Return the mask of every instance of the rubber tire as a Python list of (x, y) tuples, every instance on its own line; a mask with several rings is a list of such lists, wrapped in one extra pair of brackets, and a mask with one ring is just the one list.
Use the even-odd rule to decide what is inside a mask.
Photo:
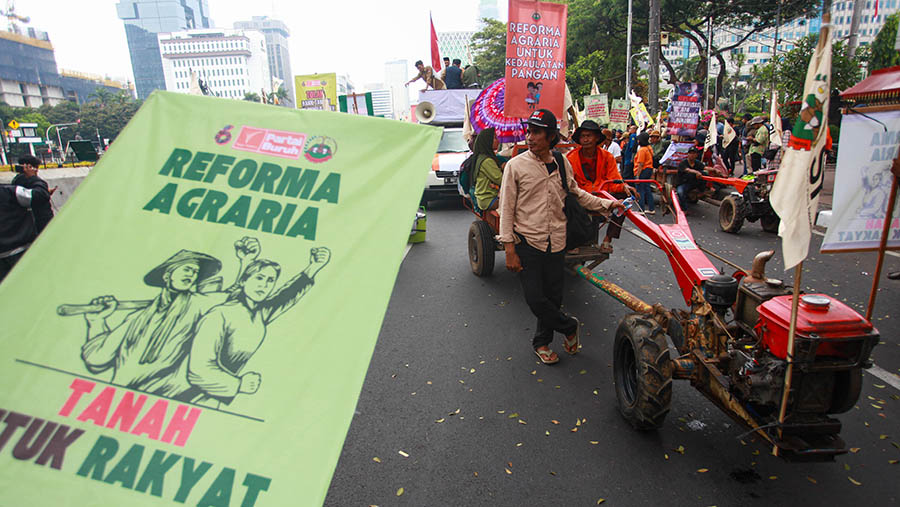
[(828, 412), (830, 414), (839, 414), (847, 412), (855, 406), (861, 393), (862, 385), (862, 372), (861, 368), (853, 368), (855, 369), (835, 372), (835, 383), (832, 394), (832, 402)]
[(618, 327), (614, 343), (614, 367), (613, 372), (618, 409), (624, 418), (637, 430), (650, 430), (658, 428), (662, 425), (670, 409), (672, 390), (672, 380), (673, 364), (670, 359), (665, 333), (655, 322), (635, 313), (623, 318)]
[(760, 222), (762, 229), (766, 232), (773, 233), (777, 233), (779, 226), (780, 222), (780, 218), (775, 214), (768, 214), (764, 215), (760, 218)]
[(721, 203), (719, 210), (719, 224), (721, 229), (726, 232), (733, 233), (738, 233), (743, 225), (744, 219), (741, 210), (741, 203), (738, 197), (729, 194)]
[(468, 252), (470, 264), (473, 273), (477, 276), (482, 277), (491, 275), (495, 264), (495, 255), (496, 251), (493, 236), (493, 231), (487, 223), (481, 220), (477, 220), (472, 223), (469, 229), (468, 240)]

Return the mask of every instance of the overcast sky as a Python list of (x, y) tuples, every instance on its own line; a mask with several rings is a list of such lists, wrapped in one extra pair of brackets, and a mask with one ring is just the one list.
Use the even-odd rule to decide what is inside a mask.
[[(476, 30), (479, 0), (395, 0), (372, 2), (341, 0), (308, 1), (286, 0), (209, 0), (210, 15), (217, 28), (230, 28), (236, 20), (247, 20), (256, 15), (267, 15), (284, 21), (291, 31), (290, 44), (291, 61), (294, 74), (334, 72), (348, 74), (356, 86), (384, 82), (384, 61), (405, 58), (411, 64), (418, 59), (428, 61), (430, 56), (428, 15), (430, 10), (437, 31)], [(30, 26), (48, 32), (55, 49), (58, 68), (106, 75), (115, 78), (133, 79), (123, 22), (116, 17), (115, 0), (87, 0), (73, 1), (51, 0), (18, 0), (17, 13), (31, 17)], [(507, 4), (505, 0), (497, 0), (501, 21), (506, 19)]]

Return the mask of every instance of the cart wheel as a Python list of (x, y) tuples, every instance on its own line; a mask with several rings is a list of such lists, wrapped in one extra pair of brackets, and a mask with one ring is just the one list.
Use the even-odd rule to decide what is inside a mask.
[(721, 203), (719, 211), (719, 224), (721, 229), (726, 232), (733, 233), (738, 233), (743, 225), (744, 218), (742, 212), (742, 198), (732, 195), (728, 195)]
[(662, 425), (670, 407), (672, 391), (672, 375), (673, 365), (670, 360), (668, 347), (663, 330), (653, 321), (638, 314), (625, 316), (617, 330), (614, 345), (614, 379), (619, 411), (632, 426), (640, 430), (648, 430), (658, 428)]
[(494, 245), (493, 232), (489, 225), (485, 221), (477, 220), (472, 223), (469, 230), (468, 241), (468, 250), (471, 269), (476, 276), (489, 276), (492, 272), (494, 267), (496, 250)]
[(776, 233), (777, 234), (780, 222), (780, 218), (775, 214), (769, 214), (763, 215), (760, 219), (760, 221), (762, 228), (765, 232)]
[(859, 367), (854, 369), (835, 372), (835, 382), (833, 390), (831, 407), (829, 408), (828, 413), (833, 414), (838, 414), (846, 412), (854, 407), (860, 395), (862, 386), (862, 371)]

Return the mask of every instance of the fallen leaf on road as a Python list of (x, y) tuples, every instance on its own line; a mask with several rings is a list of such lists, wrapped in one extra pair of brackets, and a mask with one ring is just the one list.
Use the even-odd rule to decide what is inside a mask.
[(464, 381), (460, 379), (459, 382), (459, 383), (464, 384), (466, 383)]
[(551, 420), (551, 423), (555, 424), (553, 425), (557, 425), (560, 423), (556, 420)]
[(498, 410), (497, 413), (500, 414), (504, 414), (505, 412), (505, 410)]
[(581, 425), (581, 421), (582, 420), (578, 419), (576, 421), (576, 426), (580, 426)]
[(664, 458), (665, 460), (669, 460), (669, 455), (666, 453), (664, 453)]
[(511, 468), (513, 467), (511, 463), (512, 462), (507, 462), (508, 467)]
[(373, 461), (379, 463), (381, 463), (381, 459), (377, 457), (373, 457)]
[(699, 473), (704, 473), (708, 472), (708, 469), (706, 468), (701, 468), (696, 471)]
[(505, 472), (509, 475), (511, 475), (512, 474), (511, 469), (510, 471), (507, 467), (505, 470)]
[(441, 419), (435, 420), (435, 423), (441, 423), (445, 421), (445, 419), (443, 418), (439, 418)]
[(403, 457), (408, 458), (409, 456), (409, 454), (401, 450), (397, 452)]
[(862, 485), (861, 482), (857, 481), (851, 477), (848, 476), (848, 480), (852, 483), (857, 486), (861, 486)]
[(880, 389), (883, 389), (887, 386), (878, 384), (873, 384), (873, 386)]
[(404, 493), (404, 489), (405, 488), (401, 487), (397, 490), (396, 495), (397, 497), (402, 496)]
[(508, 415), (508, 418), (516, 418), (520, 415), (516, 412), (513, 413)]
[(478, 364), (485, 364), (485, 361), (483, 360)]
[(678, 446), (678, 447), (674, 449), (677, 452), (683, 455), (685, 452), (685, 448), (681, 445)]
[(578, 373), (582, 375), (587, 373), (587, 370), (583, 370), (585, 369), (582, 370)]
[(883, 408), (879, 405), (873, 404), (871, 404), (871, 406), (879, 410), (880, 410)]
[(478, 477), (478, 472), (473, 472), (474, 477)]
[(548, 436), (550, 435), (550, 432), (549, 431), (545, 431), (545, 435)]
[(573, 433), (578, 431), (578, 428), (577, 427), (573, 427), (570, 431), (570, 432), (574, 432)]
[(519, 419), (518, 422), (520, 424), (525, 425), (528, 423), (521, 419)]
[(778, 477), (774, 475), (768, 477), (770, 478), (768, 479), (773, 480), (777, 480)]
[(881, 434), (879, 437), (879, 439), (884, 440), (888, 438), (888, 435), (884, 434)]
[(598, 395), (598, 391), (597, 390), (593, 390), (593, 393), (594, 395)]
[(599, 441), (590, 441), (590, 444), (594, 445), (598, 445), (599, 443)]
[(531, 373), (531, 375), (536, 375), (536, 370), (533, 370)]
[(845, 463), (843, 466), (846, 471), (850, 471), (851, 470), (851, 466), (849, 464)]
[(860, 448), (856, 448), (854, 447), (849, 449), (851, 453), (855, 453), (859, 452)]
[(426, 384), (431, 385), (432, 385), (432, 381), (427, 381)]
[(520, 447), (524, 444), (521, 442), (520, 442), (516, 444), (516, 447)]
[(597, 505), (599, 505), (605, 502), (605, 499), (601, 498), (597, 500)]
[(898, 460), (889, 460), (888, 463), (894, 465), (898, 464)]
[(471, 368), (469, 372), (471, 375), (471, 373), (475, 373), (476, 369), (475, 371), (475, 368)]
[(807, 476), (806, 479), (810, 482), (814, 484), (817, 484), (817, 481), (813, 478), (809, 476)]

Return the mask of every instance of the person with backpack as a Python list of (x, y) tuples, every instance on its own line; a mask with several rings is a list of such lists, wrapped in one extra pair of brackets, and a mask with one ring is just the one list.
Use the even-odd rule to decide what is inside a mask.
[(608, 213), (615, 209), (625, 210), (621, 201), (609, 200), (594, 196), (578, 187), (571, 165), (560, 153), (551, 151), (560, 139), (556, 117), (550, 110), (541, 109), (534, 112), (526, 121), (526, 141), (529, 149), (509, 161), (504, 171), (500, 192), (500, 229), (499, 240), (505, 248), (507, 269), (519, 274), (526, 302), (538, 320), (531, 346), (544, 365), (559, 362), (559, 356), (549, 348), (556, 331), (565, 336), (564, 347), (569, 354), (578, 353), (580, 325), (577, 319), (561, 311), (564, 280), (564, 267), (567, 238), (567, 213), (574, 209), (563, 210), (569, 194), (578, 202), (569, 204), (573, 207), (577, 204), (591, 210)]
[(49, 206), (50, 194), (44, 181), (28, 180), (19, 185), (0, 185), (0, 282), (9, 273), (31, 244), (36, 238), (39, 232), (33, 210)]
[(502, 173), (499, 161), (496, 154), (496, 150), (499, 146), (499, 142), (495, 135), (495, 128), (486, 128), (477, 135), (473, 147), (473, 154), (476, 158), (473, 168), (474, 178), (470, 178), (474, 183), (475, 193), (475, 200), (478, 208), (485, 211), (497, 209)]

